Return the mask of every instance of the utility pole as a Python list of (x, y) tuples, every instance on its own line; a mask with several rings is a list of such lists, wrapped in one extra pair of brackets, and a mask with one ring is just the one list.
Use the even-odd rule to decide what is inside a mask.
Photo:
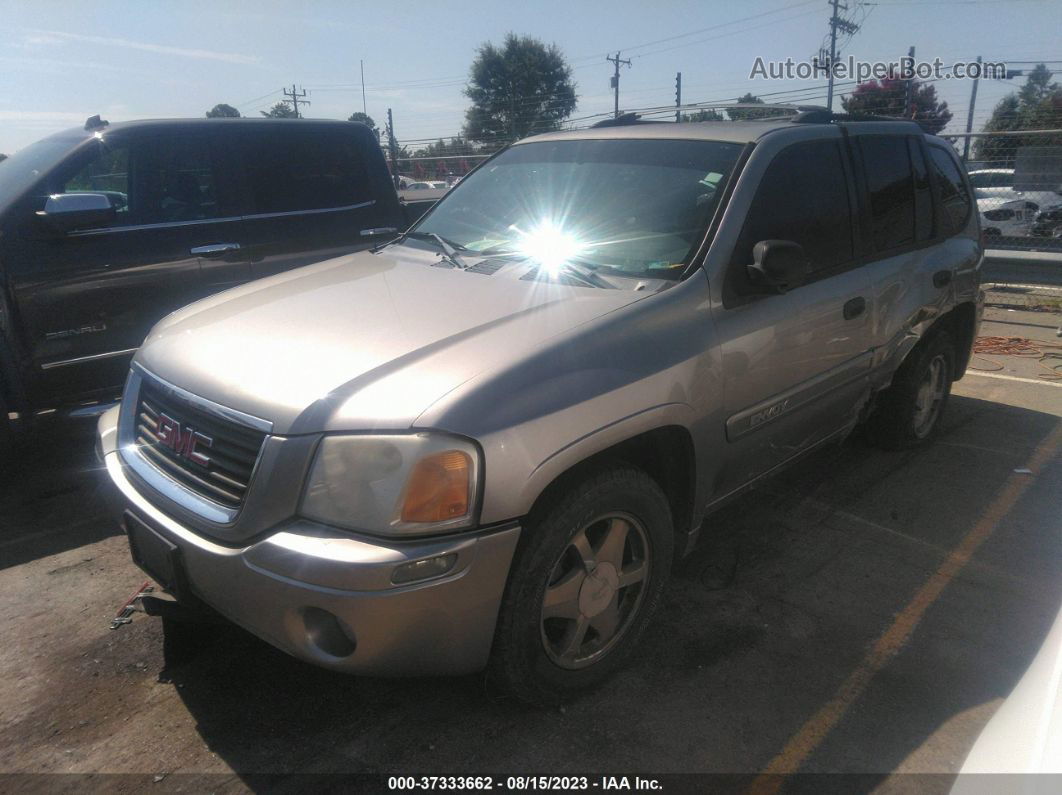
[(837, 59), (837, 31), (851, 35), (860, 30), (858, 25), (839, 16), (839, 10), (848, 11), (848, 6), (840, 4), (840, 0), (830, 0), (832, 12), (829, 22), (830, 32), (830, 48), (828, 64), (829, 69), (828, 80), (827, 109), (832, 111), (832, 106), (834, 90), (834, 66)]
[(305, 99), (307, 92), (303, 88), (300, 93), (296, 92), (295, 84), (293, 82), (290, 93), (286, 88), (282, 89), (286, 101), (291, 103), (295, 113), (295, 118), (301, 118), (299, 111), (299, 104), (310, 105), (310, 101)]
[[(980, 68), (977, 77), (973, 80), (966, 124), (966, 135), (963, 148), (963, 162), (968, 163), (971, 141), (971, 136), (974, 116), (974, 112), (980, 75)], [(978, 55), (977, 60), (978, 65), (982, 63), (982, 56)]]
[(621, 64), (628, 66), (630, 69), (631, 63), (630, 59), (621, 60), (619, 50), (615, 56), (606, 56), (606, 60), (614, 64), (614, 74), (611, 79), (611, 86), (614, 90), (615, 103), (614, 106), (614, 118), (619, 118), (619, 68)]
[(361, 85), (363, 101), (363, 112), (367, 117), (367, 108), (365, 87), (364, 76), (364, 61), (360, 59)]
[(675, 122), (681, 122), (681, 112), (680, 110), (682, 102), (681, 97), (682, 75), (680, 71), (676, 75), (676, 103)]
[(905, 97), (904, 110), (902, 116), (914, 119), (916, 114), (915, 112), (913, 90), (914, 76), (913, 72), (914, 66), (915, 46), (910, 46), (908, 56), (908, 67), (909, 73), (905, 80)]
[(397, 162), (397, 144), (394, 132), (392, 109), (388, 107), (387, 114), (387, 134), (391, 165), (393, 182), (397, 190), (400, 184)]

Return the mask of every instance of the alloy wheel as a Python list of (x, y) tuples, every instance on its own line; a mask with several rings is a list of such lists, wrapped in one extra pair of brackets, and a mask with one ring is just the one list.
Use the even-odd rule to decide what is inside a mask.
[(598, 661), (612, 649), (630, 625), (641, 606), (649, 577), (651, 551), (646, 531), (637, 519), (627, 514), (616, 513), (599, 517), (582, 528), (573, 536), (553, 567), (543, 600), (540, 619), (542, 640), (547, 656), (558, 666), (569, 669), (583, 668)]

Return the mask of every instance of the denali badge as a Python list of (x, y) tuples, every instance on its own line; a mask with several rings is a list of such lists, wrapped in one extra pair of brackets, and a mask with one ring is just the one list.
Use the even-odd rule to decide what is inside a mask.
[(198, 448), (212, 448), (213, 438), (187, 427), (182, 429), (180, 422), (160, 412), (157, 425), (157, 436), (160, 444), (171, 449), (179, 456), (206, 468), (210, 461), (209, 457), (200, 452)]

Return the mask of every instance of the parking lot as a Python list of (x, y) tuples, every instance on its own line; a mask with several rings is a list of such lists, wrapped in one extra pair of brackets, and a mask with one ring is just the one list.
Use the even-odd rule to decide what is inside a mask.
[[(934, 445), (904, 453), (881, 453), (856, 439), (816, 455), (708, 520), (696, 553), (678, 565), (661, 611), (633, 664), (603, 687), (560, 709), (535, 709), (500, 697), (480, 675), (458, 679), (374, 680), (343, 677), (296, 661), (233, 627), (205, 627), (193, 637), (164, 637), (162, 621), (141, 615), (118, 632), (107, 629), (111, 615), (144, 581), (101, 497), (104, 481), (91, 452), (91, 428), (47, 427), (4, 481), (0, 513), (0, 773), (137, 773), (129, 779), (67, 779), (68, 787), (156, 784), (194, 790), (256, 787), (255, 775), (300, 773), (475, 774), (694, 772), (753, 774), (825, 771), (870, 774), (869, 786), (892, 774), (957, 772), (976, 735), (1031, 661), (1062, 602), (1060, 508), (1062, 489), (1062, 387), (1039, 381), (1035, 360), (1005, 359), (991, 375), (971, 375), (956, 385), (943, 432)], [(1059, 314), (990, 309), (982, 334), (1055, 340)], [(948, 789), (948, 775), (918, 780), (919, 788)]]

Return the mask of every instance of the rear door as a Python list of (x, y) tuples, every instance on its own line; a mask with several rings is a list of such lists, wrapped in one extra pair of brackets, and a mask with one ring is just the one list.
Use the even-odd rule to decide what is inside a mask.
[[(950, 307), (954, 292), (973, 278), (981, 253), (975, 236), (959, 236), (969, 220), (972, 203), (956, 157), (935, 144), (925, 144), (923, 135), (884, 134), (871, 123), (850, 125), (849, 132), (866, 198), (864, 267), (870, 278), (876, 308), (871, 332), (875, 355), (875, 379), (879, 386), (889, 382), (898, 357), (904, 355), (927, 324)], [(951, 178), (942, 178), (941, 167), (946, 168)]]
[[(259, 278), (375, 245), (396, 232), (397, 205), (393, 187), (377, 184), (380, 180), (366, 161), (366, 137), (356, 125), (317, 125), (311, 122), (295, 122), (261, 126), (240, 138), (249, 207), (244, 223), (249, 247), (247, 251), (252, 278)], [(385, 189), (390, 202), (377, 200)]]
[[(238, 223), (220, 161), (221, 155), (209, 130), (196, 131), (137, 128), (104, 133), (63, 163), (39, 186), (27, 208), (7, 270), (30, 360), (30, 372), (25, 374), (30, 400), (37, 405), (50, 405), (119, 388), (131, 357), (154, 323), (170, 312), (242, 277), (237, 247)], [(105, 192), (118, 207), (115, 221), (107, 226), (60, 235), (44, 232), (31, 211), (42, 207), (48, 193)], [(229, 274), (210, 283), (201, 274), (199, 250), (206, 246)]]
[[(724, 384), (726, 461), (713, 491), (721, 497), (837, 432), (853, 418), (861, 396), (866, 394), (870, 359), (869, 318), (872, 312), (867, 274), (858, 265), (857, 207), (850, 161), (838, 130), (822, 128), (757, 144), (730, 207), (749, 206), (743, 217), (723, 221), (740, 229), (726, 232), (735, 242), (722, 275), (721, 303), (713, 313), (720, 344)], [(806, 283), (781, 295), (757, 294), (746, 275), (754, 244), (761, 240), (788, 240), (801, 244), (811, 261), (812, 272)]]

